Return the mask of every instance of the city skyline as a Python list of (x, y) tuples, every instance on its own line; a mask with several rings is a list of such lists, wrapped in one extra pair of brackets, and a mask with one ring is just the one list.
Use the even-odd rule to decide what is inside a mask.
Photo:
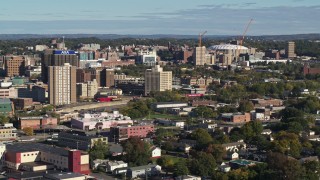
[(138, 34), (164, 34), (195, 35), (202, 31), (206, 30), (211, 35), (237, 35), (242, 34), (248, 21), (252, 18), (254, 20), (248, 32), (248, 35), (269, 35), (290, 34), (317, 33), (320, 26), (315, 17), (320, 16), (320, 2), (311, 0), (287, 0), (279, 1), (271, 0), (267, 2), (255, 2), (251, 0), (229, 0), (214, 2), (207, 0), (198, 1), (186, 0), (169, 1), (167, 0), (150, 2), (146, 0), (142, 0), (133, 3), (128, 0), (113, 2), (94, 0), (89, 2), (82, 0), (70, 0), (66, 2), (61, 0), (57, 0), (53, 3), (46, 0), (35, 0), (23, 1), (13, 0), (2, 3), (0, 9), (0, 34)]

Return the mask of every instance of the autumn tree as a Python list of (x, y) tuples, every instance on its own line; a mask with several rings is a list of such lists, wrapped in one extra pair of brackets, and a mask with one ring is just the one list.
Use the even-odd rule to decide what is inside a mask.
[(34, 133), (34, 131), (32, 127), (25, 127), (24, 129), (23, 127), (23, 132), (28, 136), (32, 136)]

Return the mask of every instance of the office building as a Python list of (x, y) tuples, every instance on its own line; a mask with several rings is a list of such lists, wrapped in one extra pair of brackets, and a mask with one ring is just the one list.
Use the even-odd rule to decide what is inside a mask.
[(9, 56), (5, 57), (5, 64), (6, 76), (11, 77), (16, 76), (20, 76), (24, 75), (25, 71), (25, 62), (26, 58), (23, 56)]
[(84, 98), (92, 98), (97, 94), (98, 90), (98, 84), (95, 78), (93, 81), (88, 81), (84, 83), (77, 83), (77, 97)]
[(18, 96), (18, 92), (16, 88), (12, 87), (8, 88), (1, 88), (0, 91), (0, 98), (17, 98)]
[(31, 86), (26, 87), (28, 88), (19, 88), (17, 89), (18, 93), (18, 97), (21, 98), (33, 98), (31, 99), (35, 102), (39, 102), (44, 103), (46, 100), (46, 88), (41, 86), (35, 85)]
[(295, 42), (291, 42), (293, 41), (289, 42), (288, 41), (288, 45), (286, 49), (286, 57), (289, 58), (295, 58), (296, 57), (295, 50)]
[(163, 71), (163, 68), (160, 67), (160, 65), (157, 65), (151, 69), (147, 69), (145, 73), (145, 95), (150, 95), (148, 94), (152, 91), (161, 91), (172, 90), (172, 72), (170, 71)]
[(136, 60), (137, 64), (143, 64), (149, 66), (155, 66), (157, 62), (157, 54), (155, 50), (151, 51), (147, 51), (149, 50), (145, 51), (140, 51), (138, 56)]
[(70, 51), (52, 50), (46, 50), (43, 55), (42, 57), (41, 64), (42, 65), (41, 76), (44, 83), (47, 83), (49, 79), (48, 78), (48, 67), (51, 66), (61, 66), (65, 64), (65, 63), (69, 63), (70, 65), (78, 67), (79, 62), (78, 57), (75, 52), (76, 51)]
[(76, 103), (76, 66), (72, 66), (68, 63), (66, 63), (62, 66), (49, 66), (49, 103), (55, 105), (62, 105), (67, 104)]
[(196, 47), (195, 51), (193, 53), (193, 59), (194, 65), (198, 66), (206, 64), (206, 47), (204, 46), (202, 47)]

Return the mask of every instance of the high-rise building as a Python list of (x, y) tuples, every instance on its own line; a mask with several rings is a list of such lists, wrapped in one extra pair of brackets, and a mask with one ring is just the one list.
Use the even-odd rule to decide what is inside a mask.
[(42, 81), (45, 83), (49, 82), (48, 81), (48, 67), (51, 66), (61, 66), (65, 64), (65, 63), (69, 63), (70, 65), (78, 67), (79, 62), (78, 57), (75, 52), (76, 51), (71, 51), (53, 50), (46, 50), (42, 57), (41, 63), (42, 65), (41, 73)]
[(95, 78), (93, 81), (88, 81), (84, 83), (77, 83), (77, 96), (81, 98), (93, 98), (96, 94), (98, 91), (98, 84)]
[(106, 78), (105, 87), (110, 87), (114, 86), (114, 81), (115, 83), (114, 78), (114, 70), (112, 69), (105, 69), (105, 73), (106, 77), (105, 75)]
[(5, 57), (5, 64), (6, 76), (11, 77), (16, 76), (20, 76), (24, 75), (25, 71), (25, 60), (26, 60), (24, 56), (9, 56)]
[(206, 64), (206, 47), (204, 46), (202, 47), (196, 47), (195, 51), (193, 53), (193, 59), (194, 65), (196, 65), (197, 66)]
[(163, 71), (163, 68), (160, 67), (160, 65), (157, 65), (151, 69), (147, 69), (145, 72), (145, 95), (147, 95), (152, 91), (159, 91), (172, 90), (172, 71)]
[(49, 66), (49, 100), (50, 104), (57, 105), (61, 105), (75, 103), (76, 101), (76, 67), (72, 66), (68, 63), (66, 63), (62, 66)]
[(288, 41), (288, 45), (286, 49), (286, 57), (289, 58), (295, 58), (296, 57), (295, 50), (295, 42), (291, 42), (293, 41), (289, 42)]

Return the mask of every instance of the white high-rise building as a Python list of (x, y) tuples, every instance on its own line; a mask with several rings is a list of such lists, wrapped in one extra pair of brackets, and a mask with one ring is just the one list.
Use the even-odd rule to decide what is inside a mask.
[(204, 46), (202, 47), (196, 47), (196, 48), (193, 54), (193, 59), (194, 65), (199, 66), (199, 65), (203, 65), (207, 63), (206, 60), (206, 47)]
[(49, 100), (50, 104), (57, 105), (62, 105), (67, 104), (76, 103), (76, 66), (72, 66), (68, 63), (66, 63), (62, 66), (49, 66), (49, 84), (48, 82), (49, 88)]
[(157, 65), (151, 69), (147, 69), (145, 73), (145, 95), (150, 95), (148, 94), (152, 91), (161, 91), (172, 90), (172, 71), (163, 71), (163, 68), (160, 67), (160, 65)]

